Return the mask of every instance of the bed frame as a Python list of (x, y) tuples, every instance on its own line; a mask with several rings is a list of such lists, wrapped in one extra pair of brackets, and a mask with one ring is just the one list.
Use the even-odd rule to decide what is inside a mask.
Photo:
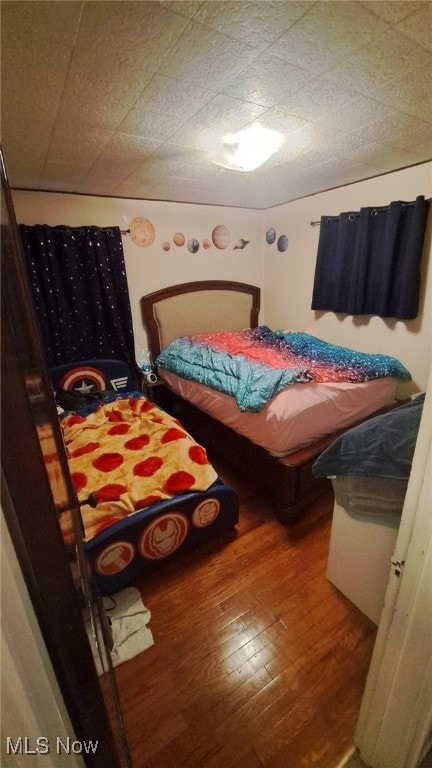
[[(177, 417), (194, 437), (216, 456), (220, 454), (244, 474), (249, 477), (272, 498), (278, 519), (285, 524), (296, 522), (310, 503), (321, 496), (332, 493), (331, 483), (326, 479), (315, 479), (312, 473), (312, 465), (317, 457), (340, 433), (333, 434), (282, 458), (274, 457), (263, 448), (243, 437), (175, 394), (165, 382), (153, 390), (158, 404)], [(260, 289), (252, 285), (229, 281), (214, 281), (210, 280), (181, 284), (160, 290), (143, 297), (141, 301), (144, 325), (147, 331), (149, 348), (154, 361), (161, 349), (179, 335), (212, 331), (231, 330), (257, 326), (260, 307)]]
[[(154, 399), (158, 404), (180, 420), (195, 439), (206, 447), (210, 458), (221, 456), (248, 477), (272, 499), (277, 518), (284, 524), (292, 524), (298, 521), (311, 503), (321, 497), (334, 495), (331, 483), (327, 478), (315, 478), (312, 472), (312, 466), (319, 454), (349, 428), (337, 431), (283, 457), (277, 457), (207, 414), (182, 398), (165, 383), (159, 380), (152, 393)], [(239, 282), (220, 280), (208, 280), (180, 284), (162, 289), (142, 297), (141, 302), (143, 321), (147, 331), (149, 348), (154, 362), (163, 347), (179, 335), (257, 327), (260, 307), (260, 287)], [(395, 407), (398, 403), (394, 403), (366, 417), (370, 418)]]
[[(204, 492), (186, 492), (151, 505), (107, 527), (83, 544), (97, 592), (102, 595), (110, 595), (129, 585), (144, 574), (183, 552), (196, 549), (209, 539), (233, 531), (238, 521), (238, 497), (234, 490), (218, 479)], [(49, 370), (53, 389), (61, 392), (63, 398), (68, 395), (98, 398), (111, 391), (122, 394), (136, 390), (134, 376), (127, 364), (120, 360), (104, 359), (93, 359), (58, 366)], [(81, 505), (98, 506), (91, 494)], [(66, 546), (66, 550), (73, 552), (74, 544)]]
[(147, 330), (149, 349), (154, 361), (161, 350), (177, 336), (214, 331), (237, 330), (247, 327), (257, 327), (260, 308), (260, 289), (256, 286), (238, 282), (222, 280), (209, 280), (185, 283), (165, 288), (144, 296), (141, 301), (144, 324)]

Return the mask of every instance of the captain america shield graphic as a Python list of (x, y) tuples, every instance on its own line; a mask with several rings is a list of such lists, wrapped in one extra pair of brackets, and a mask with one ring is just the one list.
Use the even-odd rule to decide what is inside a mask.
[(93, 367), (85, 366), (87, 367), (76, 368), (65, 374), (59, 382), (59, 388), (69, 391), (77, 391), (86, 394), (93, 392), (99, 392), (107, 390), (107, 383), (105, 378), (101, 371)]

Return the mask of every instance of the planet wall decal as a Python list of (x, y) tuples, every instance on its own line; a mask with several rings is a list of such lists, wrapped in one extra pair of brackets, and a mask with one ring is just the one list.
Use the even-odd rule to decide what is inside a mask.
[(184, 245), (185, 241), (185, 236), (180, 232), (176, 232), (173, 237), (173, 241), (175, 245), (180, 246)]
[(141, 217), (134, 217), (129, 224), (129, 230), (131, 239), (134, 244), (140, 247), (148, 247), (154, 242), (155, 236), (155, 230), (153, 224), (148, 219)]
[(166, 241), (162, 243), (162, 247), (164, 251), (169, 251), (171, 246), (169, 242)]
[(244, 249), (247, 244), (251, 241), (240, 238), (237, 242), (233, 249)]
[(188, 250), (192, 253), (197, 253), (199, 249), (199, 242), (197, 239), (193, 238), (188, 241), (187, 246)]
[(220, 249), (224, 249), (228, 247), (230, 240), (231, 235), (229, 231), (226, 226), (222, 225), (217, 225), (212, 232), (212, 241), (216, 248)]
[(275, 242), (276, 236), (276, 232), (274, 228), (269, 228), (266, 233), (266, 240), (268, 244), (272, 244)]
[(283, 252), (287, 250), (288, 244), (288, 237), (285, 235), (281, 235), (278, 239), (277, 243), (277, 247), (280, 252)]
[(207, 250), (211, 248), (211, 244), (210, 240), (206, 239), (204, 239), (202, 244), (204, 249)]

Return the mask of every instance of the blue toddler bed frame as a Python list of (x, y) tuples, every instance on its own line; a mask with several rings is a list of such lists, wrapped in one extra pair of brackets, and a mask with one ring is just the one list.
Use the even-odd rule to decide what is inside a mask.
[[(102, 595), (109, 595), (131, 584), (147, 571), (187, 550), (195, 549), (209, 539), (234, 528), (238, 521), (238, 499), (235, 491), (219, 479), (204, 492), (186, 492), (151, 505), (107, 527), (90, 540), (83, 544), (97, 588)], [(128, 366), (123, 361), (102, 359), (80, 361), (50, 369), (50, 376), (54, 390), (67, 398), (68, 394), (83, 400), (102, 397), (105, 391), (113, 391), (121, 394), (136, 391), (134, 379)]]

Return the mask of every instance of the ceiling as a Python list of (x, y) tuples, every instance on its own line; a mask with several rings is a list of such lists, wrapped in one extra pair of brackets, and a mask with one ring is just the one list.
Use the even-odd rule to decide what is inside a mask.
[[(432, 158), (432, 3), (428, 1), (345, 1), (215, 0), (133, 1), (1, 1), (2, 41), (2, 143), (10, 184), (14, 188), (243, 207), (264, 209), (321, 191), (424, 162)], [(264, 166), (252, 172), (230, 171), (212, 164), (210, 154), (223, 136), (255, 122), (284, 134), (283, 146)]]

